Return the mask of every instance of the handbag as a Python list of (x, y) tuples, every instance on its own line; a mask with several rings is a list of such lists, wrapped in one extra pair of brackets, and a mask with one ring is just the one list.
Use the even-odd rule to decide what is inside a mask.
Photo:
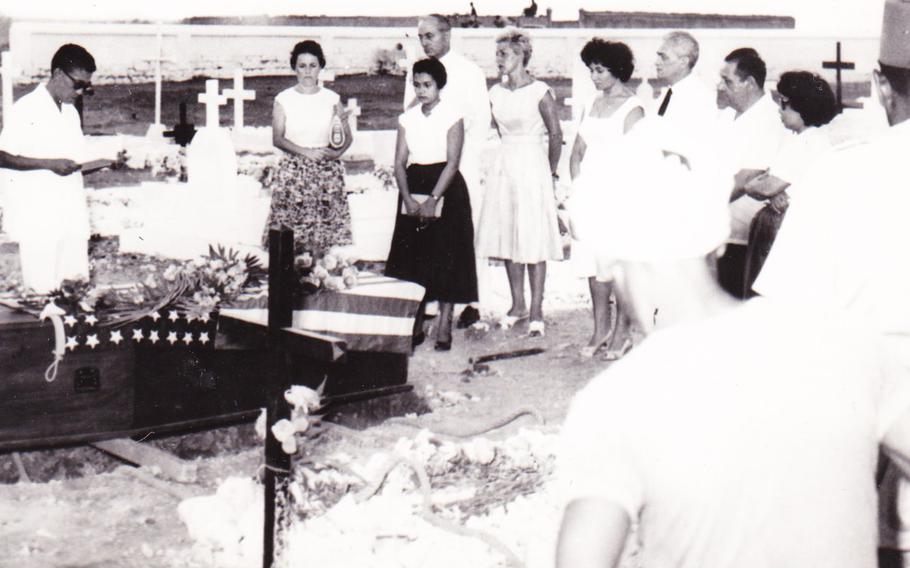
[[(436, 199), (436, 205), (433, 217), (437, 218), (441, 217), (444, 200), (444, 196)], [(423, 204), (431, 195), (415, 194), (411, 194), (411, 197), (420, 204)], [(402, 200), (400, 209), (401, 215), (409, 215), (404, 201)]]

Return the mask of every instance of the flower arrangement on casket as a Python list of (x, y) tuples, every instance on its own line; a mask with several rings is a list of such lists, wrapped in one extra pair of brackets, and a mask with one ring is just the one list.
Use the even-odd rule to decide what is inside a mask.
[(218, 308), (231, 306), (245, 294), (255, 293), (263, 288), (267, 272), (254, 254), (241, 257), (238, 252), (220, 247), (210, 247), (208, 255), (186, 262), (159, 262), (159, 270), (149, 273), (143, 281), (124, 284), (107, 285), (89, 281), (65, 281), (61, 287), (47, 295), (22, 294), (16, 301), (20, 306), (55, 321), (55, 327), (62, 326), (63, 335), (57, 341), (66, 341), (66, 350), (132, 343), (159, 346), (168, 345), (201, 346), (206, 347), (214, 344)]
[(296, 277), (304, 293), (313, 293), (321, 290), (338, 291), (349, 289), (357, 285), (359, 272), (350, 259), (338, 254), (328, 253), (319, 258), (315, 258), (311, 252), (304, 252), (295, 257), (294, 265)]

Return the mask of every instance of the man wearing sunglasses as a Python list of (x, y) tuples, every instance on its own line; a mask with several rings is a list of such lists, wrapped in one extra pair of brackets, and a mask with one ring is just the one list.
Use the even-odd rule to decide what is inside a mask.
[(96, 68), (93, 56), (80, 45), (66, 44), (58, 49), (51, 61), (51, 74), (49, 79), (15, 102), (9, 117), (5, 116), (0, 140), (0, 171), (6, 188), (5, 229), (19, 245), (23, 284), (38, 293), (46, 293), (56, 288), (66, 279), (86, 279), (89, 275), (87, 244), (90, 233), (88, 213), (82, 175), (87, 170), (85, 142), (81, 128), (79, 115), (73, 105), (81, 94), (91, 94), (91, 78)]

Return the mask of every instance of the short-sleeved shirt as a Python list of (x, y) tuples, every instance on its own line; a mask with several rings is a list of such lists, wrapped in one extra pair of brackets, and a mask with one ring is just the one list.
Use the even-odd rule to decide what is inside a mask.
[(316, 93), (304, 94), (293, 87), (285, 90), (277, 95), (275, 101), (280, 104), (286, 115), (285, 132), (285, 137), (293, 143), (306, 148), (321, 148), (329, 145), (332, 118), (335, 111), (335, 107), (340, 101), (339, 95), (333, 91), (322, 87)]
[(442, 163), (447, 161), (447, 137), (450, 127), (462, 118), (457, 107), (441, 99), (439, 103), (433, 108), (428, 116), (423, 114), (420, 103), (409, 109), (399, 116), (398, 122), (405, 132), (405, 137), (409, 153), (409, 163), (425, 164)]
[(849, 333), (847, 326), (758, 298), (714, 317), (657, 331), (625, 358), (597, 377), (575, 397), (563, 429), (559, 476), (567, 500), (599, 497), (622, 507), (639, 526), (643, 566), (768, 568), (823, 566), (830, 568), (874, 568), (876, 564), (876, 498), (873, 480), (881, 437), (910, 406), (910, 386), (886, 372), (878, 344)]
[[(719, 128), (721, 133), (722, 145), (719, 149), (724, 155), (725, 166), (730, 169), (732, 186), (732, 176), (742, 169), (766, 170), (778, 153), (781, 145), (788, 133), (781, 121), (778, 108), (769, 94), (765, 94), (748, 109), (738, 117), (733, 118), (732, 109), (722, 115)], [(764, 203), (749, 196), (743, 196), (730, 204), (731, 220), (731, 243), (742, 244), (747, 243), (750, 224), (756, 212), (763, 207)]]
[[(42, 233), (63, 233), (74, 238), (87, 239), (89, 235), (88, 211), (85, 198), (82, 173), (78, 171), (66, 176), (60, 176), (48, 170), (33, 170), (27, 171), (1, 170), (6, 186), (7, 210), (4, 221), (5, 228), (15, 241)], [(59, 109), (43, 82), (33, 90), (16, 101), (9, 117), (4, 117), (3, 131), (0, 135), (0, 149), (11, 154), (33, 158), (54, 159), (69, 159), (78, 162), (86, 162), (87, 150), (78, 113), (71, 104), (61, 104)]]

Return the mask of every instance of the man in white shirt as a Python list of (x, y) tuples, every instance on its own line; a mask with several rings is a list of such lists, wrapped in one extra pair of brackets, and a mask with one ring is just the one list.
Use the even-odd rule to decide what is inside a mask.
[[(778, 236), (753, 288), (767, 298), (834, 311), (847, 311), (858, 327), (878, 333), (891, 357), (901, 366), (905, 380), (910, 380), (910, 264), (907, 258), (910, 230), (906, 212), (910, 211), (910, 189), (907, 184), (907, 149), (910, 145), (910, 44), (906, 39), (910, 31), (910, 3), (898, 0), (886, 1), (878, 69), (874, 72), (875, 86), (891, 127), (873, 141), (834, 152), (806, 173), (798, 194), (794, 195)], [(910, 552), (910, 487), (901, 479), (899, 498), (895, 496), (897, 476), (889, 475), (882, 491), (883, 511), (890, 510), (895, 514), (883, 515), (883, 547)]]
[(18, 241), (24, 286), (41, 294), (57, 288), (64, 279), (86, 279), (89, 275), (88, 257), (89, 221), (82, 176), (82, 165), (86, 152), (79, 116), (73, 105), (78, 95), (91, 91), (91, 77), (96, 68), (93, 57), (82, 46), (67, 44), (58, 49), (51, 61), (51, 77), (15, 102), (10, 117), (4, 117), (4, 126), (0, 138), (0, 167), (5, 178), (7, 198), (7, 229), (12, 239)]
[[(601, 568), (617, 565), (631, 527), (636, 525), (641, 566), (683, 567), (690, 566), (875, 568), (876, 500), (873, 481), (880, 443), (901, 460), (910, 456), (910, 384), (889, 373), (874, 341), (850, 333), (842, 323), (761, 298), (740, 302), (724, 292), (712, 275), (713, 256), (729, 235), (727, 200), (701, 183), (672, 183), (687, 175), (680, 165), (667, 184), (643, 184), (617, 197), (600, 253), (614, 260), (614, 282), (618, 299), (648, 337), (631, 353), (597, 377), (575, 397), (563, 428), (557, 473), (566, 504), (557, 551), (558, 568)], [(672, 169), (666, 162), (653, 168)], [(653, 203), (665, 205), (655, 213)]]
[(699, 57), (699, 44), (688, 32), (674, 31), (665, 35), (657, 53), (656, 69), (657, 77), (668, 84), (659, 93), (652, 113), (660, 117), (663, 129), (664, 147), (688, 158), (711, 143), (718, 112), (713, 91), (696, 77), (693, 71)]
[[(418, 24), (418, 36), (425, 55), (440, 60), (446, 68), (447, 82), (439, 97), (455, 102), (463, 115), (465, 135), (459, 168), (467, 186), (471, 203), (473, 220), (476, 233), (483, 195), (480, 171), (480, 154), (488, 137), (491, 120), (491, 113), (485, 74), (478, 65), (451, 49), (451, 25), (447, 17), (436, 13), (421, 18)], [(458, 322), (458, 327), (464, 328), (479, 320), (480, 314), (475, 304), (464, 308)], [(412, 80), (412, 72), (409, 68), (405, 84), (404, 109), (410, 108), (416, 102)], [(488, 272), (485, 259), (477, 259), (478, 285), (482, 288)]]
[(749, 179), (767, 170), (788, 133), (781, 121), (778, 108), (764, 87), (767, 72), (765, 63), (753, 48), (741, 48), (733, 51), (725, 58), (717, 88), (717, 105), (722, 109), (727, 109), (721, 119), (720, 133), (722, 164), (731, 174), (734, 189), (731, 198), (731, 233), (725, 255), (718, 261), (718, 272), (722, 286), (737, 297), (744, 297), (745, 260), (749, 228), (754, 215), (764, 206), (763, 202), (746, 195), (743, 188)]

